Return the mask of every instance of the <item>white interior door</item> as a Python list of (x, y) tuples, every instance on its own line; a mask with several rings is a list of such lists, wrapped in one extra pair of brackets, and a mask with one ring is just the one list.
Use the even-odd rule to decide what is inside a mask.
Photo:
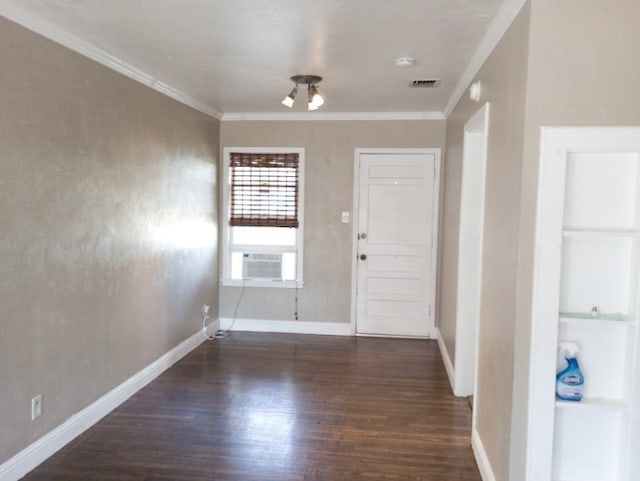
[(356, 330), (357, 334), (418, 337), (432, 337), (434, 329), (435, 261), (439, 171), (439, 150), (426, 151), (368, 152), (360, 151), (357, 155), (357, 199)]

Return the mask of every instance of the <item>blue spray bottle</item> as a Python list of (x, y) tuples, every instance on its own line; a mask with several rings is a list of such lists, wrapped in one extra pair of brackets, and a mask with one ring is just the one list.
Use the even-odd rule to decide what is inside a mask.
[(582, 400), (584, 389), (584, 378), (578, 363), (577, 356), (579, 350), (578, 345), (574, 342), (563, 342), (559, 342), (559, 347), (560, 355), (563, 356), (568, 364), (567, 367), (560, 371), (556, 377), (556, 394), (559, 399), (569, 401), (578, 401)]

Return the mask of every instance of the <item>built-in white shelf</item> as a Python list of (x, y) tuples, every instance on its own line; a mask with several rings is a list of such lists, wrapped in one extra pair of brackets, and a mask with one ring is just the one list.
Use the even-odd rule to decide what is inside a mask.
[[(640, 241), (638, 197), (640, 181), (640, 160), (638, 155), (623, 152), (597, 153), (576, 152), (567, 154), (562, 233), (561, 271), (557, 341), (575, 341), (580, 349), (578, 360), (584, 376), (584, 398), (577, 402), (555, 399), (554, 440), (552, 477), (560, 481), (630, 481), (628, 472), (630, 428), (633, 424), (634, 396), (633, 381), (638, 376), (635, 368), (638, 306), (638, 276), (640, 268)], [(564, 360), (557, 359), (558, 367)]]
[[(536, 226), (535, 286), (532, 307), (531, 410), (526, 480), (577, 481), (640, 481), (640, 272), (640, 128), (544, 127), (541, 136), (538, 220)], [(556, 375), (567, 363), (559, 354), (557, 346), (560, 341), (573, 341), (579, 346), (578, 359), (584, 378), (584, 398), (577, 402), (559, 400), (555, 396)]]
[(555, 409), (553, 478), (575, 481), (619, 481), (624, 473), (629, 429), (629, 409), (614, 407), (615, 403), (585, 403), (579, 402), (569, 406), (565, 403)]

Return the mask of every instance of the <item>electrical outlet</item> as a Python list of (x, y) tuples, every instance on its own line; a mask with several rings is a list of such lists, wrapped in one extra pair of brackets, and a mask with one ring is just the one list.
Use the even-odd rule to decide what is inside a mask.
[(207, 304), (203, 304), (202, 309), (203, 316), (204, 315), (208, 315), (210, 308), (211, 307)]
[(31, 416), (32, 420), (34, 420), (42, 415), (42, 395), (40, 394), (32, 398), (31, 403)]

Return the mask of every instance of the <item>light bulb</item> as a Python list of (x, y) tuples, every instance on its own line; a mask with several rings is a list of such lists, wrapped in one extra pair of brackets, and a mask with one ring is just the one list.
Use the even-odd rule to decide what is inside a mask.
[(308, 111), (316, 110), (324, 104), (324, 98), (319, 94), (315, 85), (311, 85), (308, 90)]
[(289, 94), (284, 100), (283, 98), (282, 104), (289, 108), (292, 108), (294, 104), (294, 100), (297, 93), (297, 87), (295, 87)]
[(294, 104), (294, 100), (291, 96), (284, 97), (286, 98), (282, 100), (282, 104), (289, 108), (292, 108)]
[(319, 107), (323, 105), (324, 103), (324, 99), (320, 94), (316, 92), (313, 97), (312, 102), (313, 103)]

